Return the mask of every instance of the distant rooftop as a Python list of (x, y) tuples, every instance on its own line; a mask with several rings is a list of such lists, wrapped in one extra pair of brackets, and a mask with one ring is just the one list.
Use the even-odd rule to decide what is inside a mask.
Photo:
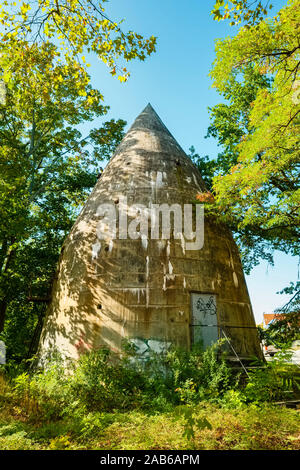
[(286, 314), (274, 313), (270, 313), (272, 314), (263, 314), (264, 320), (264, 322), (266, 326), (272, 322), (279, 320), (282, 320), (286, 318)]

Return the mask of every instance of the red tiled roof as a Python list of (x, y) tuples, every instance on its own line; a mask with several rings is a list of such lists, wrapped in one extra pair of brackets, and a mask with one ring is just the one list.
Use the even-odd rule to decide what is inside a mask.
[(273, 319), (277, 320), (281, 320), (285, 318), (285, 315), (283, 314), (277, 314), (273, 313), (271, 314), (263, 314), (265, 324), (268, 325)]

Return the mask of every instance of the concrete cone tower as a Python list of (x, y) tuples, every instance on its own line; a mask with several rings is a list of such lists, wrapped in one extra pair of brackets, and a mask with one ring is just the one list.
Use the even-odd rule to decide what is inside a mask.
[(199, 193), (207, 191), (199, 172), (164, 125), (149, 103), (124, 137), (87, 200), (62, 248), (55, 282), (41, 338), (39, 352), (41, 356), (54, 348), (69, 357), (76, 358), (84, 351), (105, 346), (116, 352), (121, 352), (124, 338), (131, 341), (144, 358), (150, 350), (161, 351), (170, 344), (188, 348), (194, 343), (201, 343), (204, 348), (217, 339), (225, 332), (239, 357), (262, 356), (251, 306), (237, 247), (228, 229), (216, 221), (205, 219), (204, 228), (204, 246), (200, 249), (189, 249), (184, 234), (176, 237), (172, 231), (169, 239), (153, 239), (150, 229), (139, 238), (120, 239), (120, 218), (116, 223), (116, 233), (103, 224), (103, 207), (114, 207), (116, 212), (125, 210), (128, 226), (142, 211), (136, 211), (137, 204), (148, 209), (154, 204), (176, 205), (183, 210), (185, 205), (191, 204)]

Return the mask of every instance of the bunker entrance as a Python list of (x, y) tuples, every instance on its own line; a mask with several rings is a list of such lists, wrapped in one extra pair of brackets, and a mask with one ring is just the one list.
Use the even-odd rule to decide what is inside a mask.
[(217, 313), (217, 309), (216, 296), (212, 294), (196, 293), (191, 293), (191, 340), (192, 344), (200, 345), (204, 349), (210, 346), (218, 340), (219, 336), (218, 332)]

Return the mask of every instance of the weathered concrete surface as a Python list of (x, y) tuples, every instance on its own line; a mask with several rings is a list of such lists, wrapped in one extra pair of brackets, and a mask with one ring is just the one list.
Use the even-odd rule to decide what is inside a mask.
[(75, 358), (83, 351), (105, 345), (118, 352), (124, 338), (169, 342), (189, 348), (191, 341), (191, 314), (190, 293), (194, 291), (216, 295), (218, 324), (223, 325), (237, 352), (242, 356), (261, 355), (256, 329), (235, 327), (255, 327), (254, 319), (237, 248), (228, 229), (215, 221), (205, 220), (205, 246), (199, 251), (186, 250), (184, 240), (161, 240), (141, 239), (113, 240), (108, 233), (105, 241), (97, 239), (97, 209), (100, 204), (114, 202), (117, 206), (125, 195), (129, 205), (137, 203), (148, 206), (152, 203), (187, 204), (193, 202), (197, 193), (206, 191), (201, 175), (166, 128), (149, 104), (138, 117), (124, 138), (97, 183), (65, 242), (61, 253), (57, 275), (40, 345), (40, 355), (56, 346), (62, 353)]

